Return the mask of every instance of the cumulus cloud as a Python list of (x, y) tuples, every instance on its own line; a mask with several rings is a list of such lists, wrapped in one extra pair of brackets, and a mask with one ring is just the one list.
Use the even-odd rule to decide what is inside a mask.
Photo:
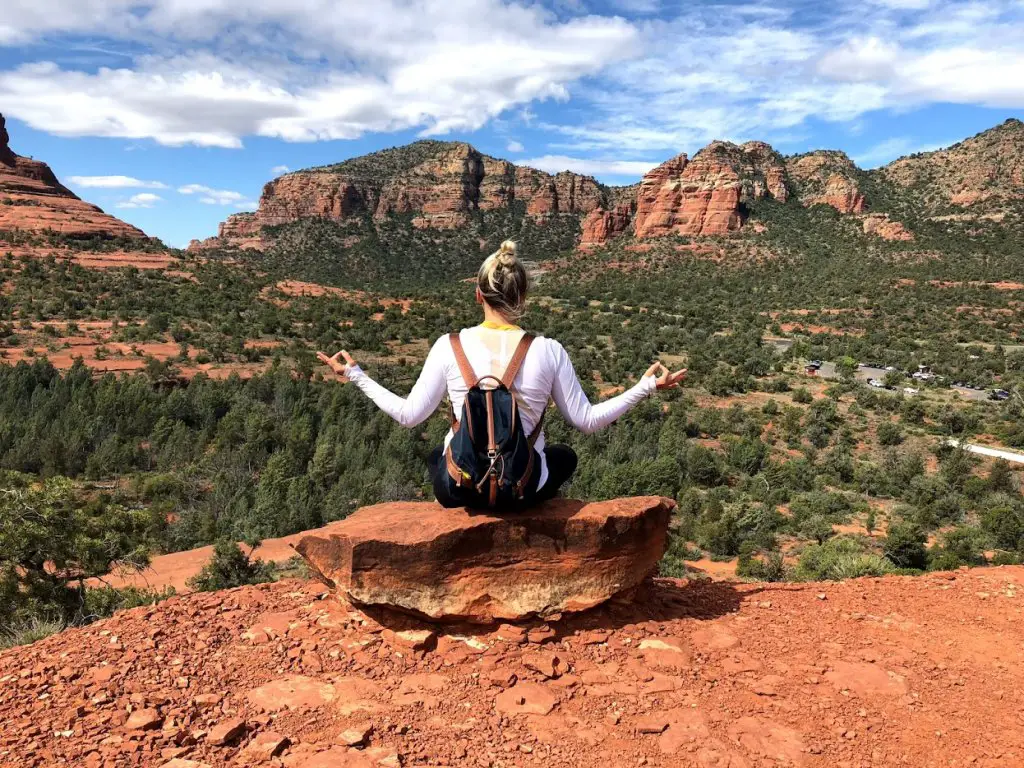
[(245, 195), (236, 191), (212, 188), (208, 186), (199, 184), (189, 184), (178, 187), (178, 193), (185, 195), (198, 195), (199, 202), (210, 205), (236, 205), (242, 203), (249, 205)]
[(69, 176), (69, 182), (73, 185), (88, 188), (135, 188), (166, 189), (167, 185), (158, 181), (148, 181), (122, 175), (111, 175), (107, 176)]
[(116, 207), (125, 209), (138, 208), (149, 208), (153, 207), (155, 203), (159, 202), (163, 199), (156, 194), (150, 193), (139, 193), (132, 196), (127, 200), (117, 203)]
[(930, 152), (955, 143), (955, 139), (947, 142), (923, 144), (908, 137), (895, 137), (878, 143), (861, 152), (855, 154), (852, 159), (860, 166), (864, 168), (874, 168), (910, 154), (922, 152)]
[(290, 167), (284, 164), (275, 166), (271, 169), (271, 173), (275, 175), (286, 173), (290, 171)]
[[(554, 133), (547, 150), (575, 158), (583, 154), (641, 156), (695, 149), (712, 138), (773, 140), (798, 134), (816, 121), (849, 124), (877, 110), (907, 110), (938, 102), (1024, 110), (1024, 6), (1017, 0), (840, 0), (813, 10), (798, 0), (769, 3), (669, 3), (658, 0), (611, 0), (603, 4), (571, 0), (384, 0), (372, 3), (281, 0), (241, 3), (235, 0), (33, 0), (5, 8), (0, 24), (0, 46), (25, 45), (25, 64), (0, 71), (0, 102), (7, 113), (50, 133), (154, 140), (163, 144), (240, 147), (248, 135), (299, 141), (354, 138), (373, 132), (415, 131), (426, 136), (475, 131), (499, 116)], [(46, 61), (33, 42), (80, 37), (133, 52), (121, 67)], [(543, 124), (536, 101), (570, 101), (571, 107)]]
[(609, 159), (572, 157), (563, 155), (547, 155), (517, 162), (522, 165), (533, 167), (551, 173), (557, 173), (563, 171), (569, 171), (580, 174), (594, 176), (641, 176), (654, 167), (662, 161), (629, 161)]
[(499, 0), (381, 0), (375, 3), (336, 3), (326, 13), (322, 0), (269, 0), (256, 4), (209, 0), (197, 4), (171, 0), (38, 0), (30, 9), (22, 2), (0, 22), (0, 43), (30, 40), (46, 34), (88, 33), (133, 41), (162, 53), (139, 56), (129, 68), (70, 69), (49, 61), (32, 62), (0, 74), (0, 100), (6, 111), (38, 129), (60, 134), (154, 139), (163, 144), (238, 147), (245, 136), (254, 135), (297, 141), (355, 138), (367, 132), (417, 129), (424, 135), (440, 135), (456, 130), (475, 130), (508, 109), (542, 99), (567, 99), (570, 85), (631, 54), (638, 35), (634, 26), (621, 18), (580, 15), (565, 20), (537, 4)]
[(524, 151), (525, 149), (524, 145), (520, 142), (515, 140), (510, 140), (508, 143), (506, 148), (508, 152), (519, 153)]
[(642, 29), (643, 55), (622, 63), (577, 90), (574, 113), (581, 117), (544, 126), (562, 135), (551, 147), (571, 154), (695, 150), (714, 137), (739, 141), (756, 138), (785, 142), (816, 120), (848, 125), (877, 110), (905, 111), (933, 103), (954, 103), (1020, 110), (1024, 105), (1024, 6), (1010, 0), (977, 0), (968, 4), (942, 0), (879, 0), (869, 3), (840, 0), (825, 14), (805, 14), (797, 3), (762, 5), (690, 4), (673, 19), (648, 22)]

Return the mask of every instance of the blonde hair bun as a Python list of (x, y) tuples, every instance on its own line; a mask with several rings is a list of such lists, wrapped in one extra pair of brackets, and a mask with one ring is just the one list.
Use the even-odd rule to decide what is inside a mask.
[(529, 282), (529, 278), (525, 268), (517, 258), (517, 244), (510, 239), (501, 243), (500, 248), (485, 259), (478, 272), (478, 287), (482, 296), (488, 305), (510, 320), (520, 317), (523, 313)]
[(516, 263), (517, 257), (517, 244), (511, 240), (506, 240), (501, 243), (498, 251), (494, 255), (495, 261), (499, 264), (506, 267), (511, 266)]

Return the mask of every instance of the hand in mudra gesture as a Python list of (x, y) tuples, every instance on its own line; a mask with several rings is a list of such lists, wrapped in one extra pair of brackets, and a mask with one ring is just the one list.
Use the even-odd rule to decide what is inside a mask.
[[(343, 382), (348, 381), (348, 369), (357, 365), (355, 361), (346, 350), (342, 350), (331, 356), (329, 356), (323, 352), (318, 351), (317, 356), (319, 360), (332, 369), (333, 372), (338, 375)], [(343, 362), (338, 358), (344, 358)]]
[(670, 372), (667, 367), (660, 362), (654, 362), (644, 374), (645, 377), (652, 376), (656, 377), (656, 388), (660, 390), (674, 388), (685, 378), (688, 369), (681, 369), (674, 372)]

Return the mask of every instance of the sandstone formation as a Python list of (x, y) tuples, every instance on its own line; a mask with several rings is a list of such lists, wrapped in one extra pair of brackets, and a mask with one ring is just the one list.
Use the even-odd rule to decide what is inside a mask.
[(845, 153), (837, 151), (820, 150), (791, 157), (786, 160), (786, 171), (798, 194), (799, 199), (803, 205), (827, 204), (844, 214), (862, 213), (867, 205), (857, 177), (857, 168)]
[(98, 207), (82, 200), (61, 184), (46, 163), (18, 155), (9, 147), (9, 136), (4, 118), (0, 114), (0, 231), (50, 232), (75, 238), (90, 237), (112, 238), (121, 236), (141, 239), (147, 237), (141, 230), (105, 213)]
[(879, 170), (885, 178), (900, 187), (913, 191), (920, 204), (937, 211), (950, 206), (971, 206), (988, 201), (996, 204), (1001, 200), (1024, 200), (1024, 122), (1011, 118), (1002, 124), (945, 149), (911, 155), (895, 161)]
[(405, 147), (386, 150), (335, 165), (290, 173), (265, 184), (256, 213), (236, 214), (222, 224), (217, 238), (195, 243), (194, 249), (227, 245), (235, 247), (263, 247), (262, 229), (308, 218), (323, 218), (340, 222), (368, 217), (378, 220), (395, 215), (411, 215), (414, 227), (448, 229), (466, 226), (475, 211), (493, 211), (523, 204), (526, 214), (538, 220), (561, 214), (584, 215), (606, 203), (608, 190), (590, 177), (565, 172), (553, 175), (481, 154), (469, 144), (457, 142), (420, 141)]
[(902, 223), (891, 219), (887, 214), (869, 214), (862, 217), (864, 234), (874, 235), (883, 239), (893, 241), (914, 241), (914, 235), (904, 227)]
[(357, 604), (391, 607), (436, 620), (460, 620), (485, 623), (500, 619), (515, 619), (589, 609), (639, 584), (653, 572), (664, 551), (672, 501), (659, 497), (640, 497), (586, 504), (561, 498), (522, 513), (498, 515), (461, 509), (447, 510), (433, 503), (390, 503), (363, 508), (344, 520), (308, 534), (295, 548), (309, 565), (329, 583)]
[(770, 197), (784, 203), (788, 198), (785, 168), (781, 157), (769, 146), (761, 142), (748, 142), (740, 146), (728, 142), (716, 141), (704, 148), (691, 161), (683, 153), (646, 174), (638, 191), (634, 226), (636, 237), (641, 238), (669, 235), (720, 235), (739, 229), (745, 221), (747, 206), (756, 199)]
[(632, 223), (633, 211), (633, 204), (625, 203), (616, 206), (610, 210), (598, 208), (590, 212), (583, 221), (581, 226), (582, 232), (578, 248), (584, 250), (602, 245), (627, 231)]

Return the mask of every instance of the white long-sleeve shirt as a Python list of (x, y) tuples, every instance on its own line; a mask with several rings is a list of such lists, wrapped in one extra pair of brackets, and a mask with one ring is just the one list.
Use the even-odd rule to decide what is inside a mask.
[[(631, 389), (596, 405), (590, 403), (574, 370), (568, 354), (559, 342), (542, 337), (536, 337), (513, 383), (525, 434), (531, 434), (550, 398), (571, 426), (590, 434), (613, 422), (656, 389), (655, 377), (642, 377)], [(460, 414), (467, 390), (447, 334), (438, 339), (431, 348), (419, 377), (407, 398), (399, 397), (376, 382), (357, 366), (348, 368), (349, 378), (383, 411), (405, 427), (414, 427), (434, 413), (447, 392), (456, 414)], [(524, 332), (520, 330), (501, 330), (478, 326), (460, 331), (460, 336), (466, 356), (477, 376), (502, 375)], [(534, 445), (541, 458), (538, 488), (542, 488), (547, 480), (548, 474), (543, 431)], [(445, 439), (445, 448), (453, 437), (450, 430)]]

